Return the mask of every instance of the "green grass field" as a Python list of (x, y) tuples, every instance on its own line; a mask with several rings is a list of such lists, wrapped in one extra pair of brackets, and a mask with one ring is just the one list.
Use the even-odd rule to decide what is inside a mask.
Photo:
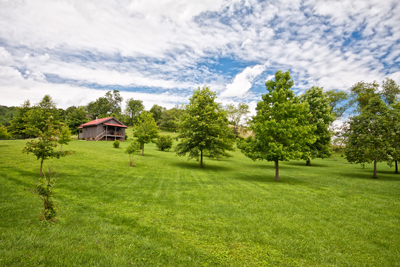
[(23, 188), (33, 188), (39, 173), (40, 164), (33, 155), (21, 154), (26, 141), (0, 141), (0, 266), (400, 266), (400, 175), (393, 174), (393, 169), (384, 164), (378, 164), (378, 179), (372, 179), (372, 165), (367, 165), (364, 170), (358, 165), (349, 164), (342, 158), (311, 161), (314, 165), (308, 168), (302, 160), (280, 163), (280, 182), (274, 182), (273, 163), (262, 161), (254, 162), (235, 151), (232, 158), (220, 160), (205, 159), (205, 169), (200, 169), (198, 162), (175, 156), (175, 152), (159, 152), (153, 143), (145, 146), (145, 157), (135, 154), (134, 163), (138, 167), (129, 167), (129, 157), (123, 152), (129, 141), (121, 143), (121, 149), (114, 149), (111, 142), (89, 142), (76, 140), (63, 148), (73, 150), (74, 154), (64, 158), (44, 161), (46, 167), (50, 162), (58, 169), (59, 177), (56, 187), (56, 199), (59, 210), (59, 219), (54, 225), (40, 221), (41, 201)]

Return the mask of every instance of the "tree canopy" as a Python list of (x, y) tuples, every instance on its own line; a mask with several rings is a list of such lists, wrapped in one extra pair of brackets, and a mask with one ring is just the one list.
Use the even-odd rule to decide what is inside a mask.
[(155, 138), (157, 138), (159, 133), (158, 128), (154, 119), (151, 113), (147, 112), (142, 112), (139, 117), (137, 125), (134, 128), (134, 133), (133, 131), (134, 136), (140, 144), (142, 149), (142, 157), (144, 154), (144, 144), (149, 143)]
[(130, 98), (126, 100), (126, 106), (125, 113), (129, 118), (129, 125), (133, 125), (136, 119), (144, 109), (143, 101), (139, 100), (136, 100), (132, 98)]
[(256, 114), (250, 123), (250, 129), (254, 132), (254, 137), (249, 137), (243, 141), (239, 142), (238, 146), (245, 155), (254, 160), (265, 160), (275, 162), (275, 180), (279, 181), (279, 161), (286, 161), (292, 159), (300, 159), (305, 151), (305, 147), (315, 142), (316, 139), (314, 135), (315, 126), (309, 124), (312, 115), (309, 112), (309, 103), (300, 103), (291, 89), (294, 83), (291, 79), (289, 71), (284, 73), (280, 70), (275, 73), (275, 78), (266, 82), (267, 93), (262, 95), (262, 100), (257, 103)]
[(211, 91), (209, 87), (204, 86), (193, 91), (193, 94), (188, 105), (186, 105), (186, 112), (181, 116), (180, 132), (178, 137), (180, 141), (176, 147), (176, 152), (178, 156), (183, 156), (189, 153), (189, 158), (194, 158), (200, 161), (200, 167), (203, 168), (203, 156), (206, 155), (213, 157), (227, 156), (226, 150), (233, 150), (233, 142), (231, 130), (228, 126), (228, 121), (225, 113), (219, 104), (215, 102), (216, 96), (215, 92)]

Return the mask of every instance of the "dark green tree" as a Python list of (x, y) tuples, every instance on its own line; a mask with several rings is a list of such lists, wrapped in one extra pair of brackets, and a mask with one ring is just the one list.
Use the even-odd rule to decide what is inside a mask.
[(388, 108), (378, 95), (371, 98), (366, 106), (364, 106), (359, 115), (351, 117), (348, 124), (345, 135), (346, 137), (346, 142), (345, 155), (348, 161), (352, 163), (374, 163), (374, 169), (373, 178), (377, 178), (377, 162), (387, 161), (390, 159), (388, 152), (391, 148), (390, 140), (389, 136), (392, 130), (390, 127), (390, 122), (388, 119)]
[(161, 151), (166, 151), (172, 148), (173, 142), (173, 140), (171, 136), (167, 135), (160, 135), (157, 140), (156, 143), (157, 148)]
[(322, 88), (317, 87), (313, 86), (300, 96), (301, 102), (309, 104), (309, 112), (311, 115), (309, 120), (309, 124), (316, 126), (313, 134), (316, 138), (315, 142), (304, 146), (305, 150), (303, 155), (303, 159), (306, 160), (306, 165), (309, 166), (311, 165), (311, 159), (318, 158), (325, 158), (331, 156), (331, 138), (332, 134), (329, 128), (332, 123), (335, 119), (335, 117), (331, 112), (330, 100), (326, 94), (324, 93)]
[(180, 132), (178, 137), (180, 141), (176, 147), (176, 151), (179, 156), (183, 156), (189, 153), (189, 158), (194, 158), (200, 160), (200, 167), (203, 168), (203, 156), (206, 154), (213, 157), (217, 156), (226, 155), (226, 150), (233, 150), (233, 138), (231, 129), (228, 126), (228, 121), (225, 113), (219, 104), (215, 102), (216, 97), (216, 93), (205, 86), (194, 91), (189, 103), (186, 107), (186, 111), (181, 118)]
[(70, 109), (69, 107), (66, 111), (66, 119), (65, 123), (69, 126), (71, 133), (75, 135), (78, 134), (78, 129), (79, 125), (83, 124), (89, 121), (87, 117), (87, 113), (84, 107), (80, 106), (82, 107), (75, 107), (75, 109)]
[(38, 136), (42, 133), (46, 131), (49, 123), (56, 129), (58, 129), (60, 125), (59, 116), (59, 112), (54, 101), (49, 95), (45, 95), (41, 101), (28, 111), (25, 118), (26, 124), (26, 133), (33, 136)]
[(167, 130), (172, 131), (178, 131), (180, 118), (185, 112), (184, 106), (177, 106), (173, 108), (168, 110), (167, 110), (162, 113), (161, 118), (160, 127)]
[(139, 117), (137, 125), (134, 127), (134, 131), (133, 133), (137, 140), (140, 144), (142, 149), (142, 156), (144, 156), (144, 145), (153, 141), (153, 139), (158, 137), (158, 132), (159, 134), (158, 128), (154, 119), (150, 112), (142, 112)]
[(11, 134), (14, 135), (22, 135), (25, 140), (27, 133), (27, 122), (26, 120), (27, 114), (30, 110), (31, 109), (31, 105), (29, 100), (27, 100), (19, 107), (18, 107), (16, 116), (11, 120), (9, 128)]
[(105, 97), (101, 97), (94, 101), (90, 102), (86, 107), (87, 111), (93, 120), (97, 118), (101, 118), (108, 117), (108, 114), (110, 114), (112, 109), (111, 104), (107, 98)]
[(262, 160), (273, 161), (275, 164), (275, 181), (279, 181), (279, 161), (285, 161), (293, 159), (299, 159), (302, 157), (306, 147), (316, 141), (314, 133), (316, 127), (309, 124), (311, 116), (308, 103), (300, 103), (291, 89), (293, 85), (289, 71), (284, 73), (280, 70), (275, 73), (275, 78), (266, 82), (267, 94), (262, 95), (262, 100), (257, 103), (256, 114), (250, 123), (250, 129), (254, 132), (254, 137), (250, 137), (238, 143), (238, 146), (245, 155), (254, 160)]

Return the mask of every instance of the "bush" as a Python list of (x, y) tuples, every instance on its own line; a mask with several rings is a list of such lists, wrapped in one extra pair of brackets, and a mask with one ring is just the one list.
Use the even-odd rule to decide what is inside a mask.
[(140, 144), (135, 140), (133, 140), (129, 146), (126, 149), (125, 153), (129, 154), (130, 160), (130, 166), (136, 166), (133, 163), (133, 154), (141, 149)]
[(160, 151), (166, 151), (172, 148), (173, 140), (170, 135), (160, 135), (157, 140), (156, 143), (157, 146)]
[(119, 140), (115, 140), (113, 143), (113, 147), (115, 148), (119, 148), (120, 144), (120, 141)]

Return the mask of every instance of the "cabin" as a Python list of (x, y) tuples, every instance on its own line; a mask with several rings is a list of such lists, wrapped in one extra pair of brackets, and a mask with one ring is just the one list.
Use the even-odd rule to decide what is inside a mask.
[(125, 141), (125, 129), (128, 127), (114, 117), (108, 117), (104, 118), (98, 119), (82, 124), (78, 128), (79, 132), (78, 134), (78, 138), (81, 139), (97, 141), (101, 140), (110, 141), (116, 141), (114, 140)]

